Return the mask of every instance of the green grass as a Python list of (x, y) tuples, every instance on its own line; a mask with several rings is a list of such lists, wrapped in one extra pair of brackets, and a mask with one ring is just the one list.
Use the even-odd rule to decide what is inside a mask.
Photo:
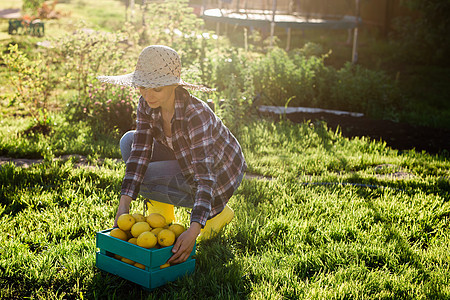
[(47, 135), (32, 132), (28, 134), (24, 133), (25, 130), (34, 124), (32, 119), (28, 117), (4, 118), (0, 123), (3, 130), (0, 134), (0, 155), (11, 157), (34, 158), (51, 158), (55, 156), (59, 156), (71, 154), (79, 154), (95, 158), (99, 157), (120, 158), (120, 150), (118, 149), (119, 139), (117, 134), (108, 135), (100, 134), (92, 130), (90, 126), (84, 122), (70, 123), (64, 119), (61, 115), (55, 115), (52, 119), (52, 131)]
[[(261, 121), (239, 124), (239, 136), (249, 167), (248, 175), (229, 203), (236, 213), (235, 219), (217, 238), (197, 244), (196, 273), (150, 292), (118, 277), (101, 272), (95, 266), (95, 233), (112, 226), (117, 207), (120, 188), (125, 166), (112, 158), (120, 158), (118, 134), (100, 135), (83, 122), (70, 123), (58, 112), (65, 103), (62, 99), (72, 97), (69, 91), (52, 100), (52, 131), (47, 135), (37, 133), (27, 135), (23, 132), (34, 123), (23, 106), (9, 103), (7, 94), (11, 92), (3, 71), (0, 76), (1, 109), (0, 114), (0, 155), (9, 157), (44, 158), (43, 163), (26, 168), (5, 164), (0, 166), (0, 299), (336, 299), (450, 299), (450, 163), (447, 156), (437, 156), (411, 151), (401, 152), (388, 148), (385, 143), (364, 138), (347, 139), (320, 122), (295, 124), (285, 121), (275, 122)], [(400, 80), (412, 94), (419, 89), (428, 102), (408, 112), (413, 121), (428, 119), (438, 125), (446, 116), (448, 103), (443, 100), (448, 90), (439, 79), (445, 77), (446, 69), (430, 66), (426, 67), (390, 65), (392, 49), (386, 44), (362, 35), (361, 63), (377, 68), (388, 69), (393, 78), (400, 69)], [(72, 0), (59, 3), (56, 8), (72, 14), (57, 21), (48, 21), (48, 34), (55, 36), (73, 29), (80, 19), (87, 15), (87, 27), (113, 31), (125, 16), (119, 1), (88, 1)], [(349, 47), (334, 47), (329, 63), (338, 66), (348, 59)], [(327, 46), (346, 39), (346, 33), (336, 34), (334, 40), (322, 35), (306, 33), (303, 38), (323, 42)], [(66, 154), (79, 154), (87, 157), (90, 166), (77, 167), (77, 157), (66, 161), (53, 159)], [(188, 226), (189, 214), (185, 209), (176, 208), (176, 220)], [(31, 51), (36, 40), (21, 36), (13, 39)], [(19, 1), (2, 1), (0, 8), (20, 7)], [(133, 201), (131, 211), (141, 211), (142, 201)], [(11, 40), (0, 37), (1, 47)], [(292, 43), (299, 46), (305, 41), (299, 38)], [(251, 173), (261, 175), (252, 180)], [(428, 94), (425, 86), (433, 88)], [(428, 111), (430, 116), (419, 113)]]
[[(0, 264), (1, 298), (79, 299), (136, 297), (150, 299), (202, 299), (206, 298), (237, 299), (441, 299), (450, 297), (450, 249), (449, 160), (413, 152), (400, 154), (381, 143), (359, 140), (348, 140), (327, 130), (302, 124), (260, 122), (248, 126), (246, 137), (241, 139), (251, 172), (275, 176), (271, 179), (245, 179), (229, 203), (236, 211), (235, 219), (220, 236), (198, 244), (196, 269), (194, 274), (151, 292), (118, 277), (100, 272), (95, 266), (95, 232), (111, 227), (115, 213), (124, 165), (110, 161), (97, 167), (75, 168), (74, 161), (48, 161), (25, 169), (8, 164), (0, 168), (1, 191), (0, 196)], [(183, 224), (188, 224), (189, 215), (184, 209), (176, 208), (176, 217)], [(388, 175), (401, 170), (411, 175), (403, 179), (396, 179)], [(340, 162), (345, 156), (348, 161), (337, 166), (329, 161), (334, 154)], [(132, 211), (141, 210), (141, 201), (134, 201)], [(300, 140), (309, 145), (305, 151), (301, 143), (294, 149)], [(374, 166), (384, 164), (380, 171)]]

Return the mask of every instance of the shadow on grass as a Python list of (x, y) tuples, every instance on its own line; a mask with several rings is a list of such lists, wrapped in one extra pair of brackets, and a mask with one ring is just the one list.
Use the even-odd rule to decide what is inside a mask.
[(235, 258), (232, 247), (228, 240), (222, 234), (210, 240), (203, 241), (197, 245), (197, 249), (195, 257), (196, 261), (195, 272), (191, 275), (186, 276), (150, 291), (143, 288), (139, 285), (133, 283), (114, 275), (96, 269), (95, 274), (87, 286), (86, 296), (90, 299), (104, 299), (108, 298), (123, 299), (202, 299), (210, 298), (231, 299), (245, 299), (250, 292), (247, 285), (248, 279), (242, 274), (244, 273), (240, 264)]
[[(416, 274), (417, 281), (419, 281), (424, 290), (423, 290), (429, 299), (443, 299), (447, 296), (441, 283), (439, 278), (436, 277), (434, 269), (429, 269), (427, 259), (420, 255), (416, 248), (417, 242), (412, 241), (408, 235), (402, 234), (400, 230), (396, 227), (396, 224), (391, 221), (373, 201), (367, 200), (367, 206), (374, 212), (374, 221), (382, 225), (385, 243), (394, 245), (395, 257), (391, 260), (387, 261), (383, 260), (381, 265), (376, 264), (371, 266), (371, 258), (364, 258), (366, 266), (375, 268), (386, 267), (394, 273), (398, 273), (405, 268), (413, 269)], [(406, 290), (397, 289), (392, 291), (397, 299), (407, 298), (408, 294)], [(422, 249), (427, 250), (422, 244)], [(424, 236), (429, 234), (425, 232)]]

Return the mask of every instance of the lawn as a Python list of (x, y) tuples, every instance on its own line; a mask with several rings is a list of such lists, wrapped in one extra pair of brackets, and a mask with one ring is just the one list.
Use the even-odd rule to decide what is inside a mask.
[[(115, 212), (124, 164), (110, 159), (98, 161), (91, 159), (91, 165), (76, 167), (77, 159), (46, 161), (28, 168), (5, 164), (0, 169), (1, 186), (0, 237), (2, 248), (0, 259), (1, 297), (11, 299), (35, 298), (46, 299), (110, 298), (185, 299), (217, 298), (222, 299), (441, 299), (450, 297), (449, 216), (449, 161), (443, 158), (410, 152), (399, 154), (380, 143), (359, 139), (349, 140), (329, 131), (322, 125), (279, 123), (260, 121), (245, 127), (241, 140), (250, 169), (245, 180), (230, 202), (237, 216), (220, 236), (197, 245), (195, 274), (150, 292), (118, 277), (103, 273), (95, 267), (95, 232), (111, 227)], [(185, 209), (176, 208), (177, 222), (188, 225), (189, 215)], [(134, 201), (132, 212), (141, 212), (141, 201)], [(75, 143), (85, 144), (82, 138)]]
[[(197, 243), (196, 268), (192, 274), (150, 292), (117, 276), (100, 271), (95, 265), (96, 233), (113, 226), (125, 164), (121, 161), (118, 146), (120, 130), (103, 131), (88, 118), (69, 118), (68, 111), (83, 94), (72, 85), (58, 84), (47, 104), (49, 133), (30, 130), (36, 123), (25, 103), (12, 100), (14, 89), (8, 81), (6, 68), (1, 66), (0, 157), (41, 159), (41, 163), (26, 167), (16, 166), (12, 163), (0, 163), (0, 299), (329, 299), (450, 299), (450, 163), (448, 156), (391, 149), (382, 141), (375, 141), (368, 138), (344, 138), (339, 130), (331, 131), (324, 122), (314, 121), (295, 124), (283, 117), (274, 120), (256, 115), (242, 102), (236, 100), (234, 110), (229, 107), (218, 108), (218, 113), (234, 131), (242, 146), (249, 168), (242, 184), (228, 203), (237, 215), (218, 237)], [(99, 30), (114, 31), (124, 18), (120, 1), (61, 1), (56, 8), (72, 12), (70, 16), (49, 23), (49, 32), (57, 36), (75, 28), (74, 22), (84, 17), (87, 24)], [(442, 100), (446, 89), (433, 102), (420, 106), (423, 111), (443, 111), (442, 117), (436, 116), (435, 124), (445, 123), (446, 105)], [(388, 68), (375, 50), (391, 48), (363, 47), (362, 63)], [(21, 36), (11, 38), (32, 56), (39, 50), (33, 46), (37, 39)], [(189, 210), (175, 207), (176, 222), (189, 226)], [(402, 83), (426, 93), (423, 85), (417, 87), (415, 74), (412, 80)], [(132, 203), (131, 212), (142, 212), (142, 198)], [(328, 64), (340, 66), (348, 53), (344, 52)], [(424, 79), (433, 67), (416, 68)], [(4, 1), (0, 8), (17, 7), (16, 1)], [(410, 114), (425, 123), (429, 117), (417, 112)], [(1, 41), (2, 53), (10, 41), (9, 37)], [(196, 76), (198, 69), (190, 67), (191, 76)], [(437, 80), (432, 89), (443, 87)], [(86, 7), (93, 8), (85, 15)], [(239, 86), (240, 82), (226, 81)]]

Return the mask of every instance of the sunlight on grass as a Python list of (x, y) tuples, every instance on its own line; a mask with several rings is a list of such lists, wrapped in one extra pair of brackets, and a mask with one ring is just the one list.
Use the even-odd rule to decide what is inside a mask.
[[(250, 140), (243, 139), (244, 148), (256, 146), (263, 136), (267, 146), (254, 149), (255, 155), (248, 158), (249, 165), (266, 164), (268, 169), (282, 169), (272, 180), (245, 179), (229, 204), (236, 212), (235, 218), (218, 237), (198, 244), (196, 271), (191, 277), (184, 278), (150, 293), (120, 278), (101, 274), (95, 267), (95, 232), (111, 227), (117, 204), (124, 164), (111, 162), (95, 168), (74, 168), (75, 160), (48, 162), (25, 169), (6, 164), (0, 168), (2, 187), (0, 213), (0, 241), (6, 254), (0, 256), (2, 296), (14, 294), (24, 296), (33, 294), (48, 299), (64, 295), (74, 297), (82, 293), (87, 297), (100, 297), (133, 295), (155, 299), (168, 295), (175, 298), (193, 296), (200, 298), (216, 297), (227, 298), (236, 295), (252, 299), (300, 298), (334, 298), (357, 297), (366, 299), (448, 297), (450, 292), (445, 283), (450, 280), (448, 259), (449, 223), (448, 193), (450, 182), (420, 170), (423, 164), (442, 166), (430, 169), (448, 176), (449, 162), (418, 154), (399, 155), (381, 145), (370, 147), (370, 142), (344, 139), (303, 124), (261, 123), (249, 126)], [(387, 162), (401, 164), (416, 176), (403, 180), (381, 177), (373, 169), (374, 165)], [(345, 161), (355, 173), (340, 173), (337, 166), (329, 170), (327, 166), (335, 151), (345, 156), (348, 147), (354, 155)], [(176, 208), (178, 222), (188, 225), (189, 215), (184, 208)], [(268, 160), (258, 157), (258, 150), (273, 153), (276, 148), (279, 152)], [(282, 149), (277, 142), (296, 135), (295, 131), (303, 131), (295, 141), (289, 140)], [(301, 140), (307, 141), (316, 151), (300, 151)], [(301, 185), (303, 178), (320, 183), (336, 183), (329, 185)], [(134, 201), (131, 210), (138, 212), (142, 210), (142, 201)], [(368, 147), (373, 158), (360, 159)], [(339, 182), (356, 182), (364, 185), (343, 185)], [(297, 161), (296, 168), (289, 167), (294, 156)], [(297, 173), (314, 174), (304, 178)], [(53, 288), (55, 281), (61, 288)]]
[(122, 1), (100, 0), (73, 0), (69, 3), (61, 3), (57, 5), (56, 9), (61, 11), (70, 16), (70, 22), (74, 22), (85, 21), (87, 27), (92, 27), (95, 29), (102, 29), (107, 30), (116, 29), (121, 29), (125, 21), (125, 6)]
[[(249, 166), (248, 174), (228, 204), (235, 210), (235, 218), (216, 238), (197, 243), (195, 273), (150, 292), (117, 276), (100, 271), (95, 264), (96, 232), (113, 227), (125, 168), (119, 149), (120, 132), (116, 127), (103, 134), (81, 112), (86, 104), (80, 101), (81, 87), (70, 81), (69, 75), (87, 64), (81, 61), (70, 69), (64, 69), (49, 104), (49, 133), (26, 131), (36, 123), (26, 105), (32, 103), (13, 99), (11, 85), (3, 68), (0, 74), (0, 156), (39, 159), (40, 163), (20, 168), (11, 163), (0, 162), (0, 299), (333, 299), (450, 299), (450, 162), (447, 156), (391, 149), (385, 143), (364, 137), (344, 138), (339, 130), (332, 131), (321, 121), (295, 124), (282, 117), (276, 120), (248, 115), (243, 106), (249, 98), (247, 94), (242, 103), (230, 92), (229, 102), (239, 105), (224, 113), (225, 121), (235, 129)], [(74, 30), (79, 27), (111, 32), (122, 28), (125, 20), (125, 8), (122, 0), (66, 0), (57, 4), (56, 9), (63, 14), (59, 20), (45, 20), (46, 34), (43, 38), (7, 35), (7, 21), (0, 22), (0, 40), (3, 46), (14, 41), (32, 59), (36, 52), (45, 51), (36, 44), (66, 35), (78, 42)], [(233, 48), (227, 53), (230, 44), (218, 40), (194, 38), (179, 46), (188, 57), (207, 48), (213, 55), (187, 65), (188, 75), (195, 79), (208, 78), (218, 72), (229, 76), (219, 77), (216, 83), (247, 70), (251, 61), (266, 54), (241, 55)], [(320, 32), (295, 37), (293, 43), (302, 44), (307, 39), (323, 42), (329, 48), (338, 40), (345, 40), (345, 32), (329, 40)], [(189, 226), (191, 209), (175, 207), (177, 223)], [(381, 56), (372, 48), (370, 57), (360, 57), (377, 70), (382, 63)], [(350, 48), (339, 47), (340, 56), (327, 58), (327, 64), (341, 65)], [(117, 52), (123, 51), (135, 59), (139, 47), (120, 44)], [(252, 88), (230, 80), (224, 83), (233, 92)], [(7, 0), (0, 3), (0, 8), (20, 8), (23, 2)], [(131, 212), (143, 212), (143, 202), (141, 196), (131, 204)], [(228, 55), (223, 65), (207, 64), (217, 55)], [(445, 110), (428, 118), (431, 124), (445, 119)], [(87, 52), (72, 52), (74, 60), (93, 51), (86, 45)], [(233, 28), (234, 38), (242, 40), (242, 33)], [(69, 108), (79, 108), (78, 115), (64, 112)], [(135, 22), (141, 22), (140, 10), (137, 4)], [(393, 51), (387, 43), (382, 43), (386, 52)], [(56, 63), (68, 66), (68, 58)], [(419, 110), (429, 112), (425, 103)], [(414, 119), (425, 119), (418, 112)], [(286, 64), (290, 57), (283, 54)], [(224, 95), (212, 95), (217, 100)]]
[(22, 5), (22, 0), (2, 0), (0, 3), (0, 9), (21, 9)]

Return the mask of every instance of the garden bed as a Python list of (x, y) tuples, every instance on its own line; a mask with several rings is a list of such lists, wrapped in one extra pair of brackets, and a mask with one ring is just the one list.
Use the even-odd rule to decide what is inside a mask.
[(389, 147), (400, 150), (408, 150), (425, 151), (431, 154), (436, 154), (450, 151), (450, 130), (441, 128), (434, 128), (390, 121), (372, 119), (361, 114), (350, 112), (320, 109), (315, 108), (293, 107), (259, 106), (259, 112), (264, 115), (273, 117), (285, 114), (288, 119), (296, 123), (301, 123), (307, 121), (324, 121), (328, 127), (335, 131), (338, 126), (344, 136), (349, 138), (365, 136), (375, 140), (383, 140)]
[(324, 112), (318, 113), (312, 113), (299, 112), (286, 114), (287, 118), (296, 123), (308, 120), (318, 120), (326, 122), (329, 128), (336, 129), (339, 125), (343, 136), (347, 137), (366, 136), (376, 140), (384, 140), (389, 147), (400, 150), (407, 150), (414, 149), (417, 151), (425, 151), (431, 154), (441, 153), (450, 151), (450, 130), (420, 126), (404, 123), (400, 123), (387, 120), (377, 120), (366, 117), (354, 117), (350, 115), (338, 115)]

